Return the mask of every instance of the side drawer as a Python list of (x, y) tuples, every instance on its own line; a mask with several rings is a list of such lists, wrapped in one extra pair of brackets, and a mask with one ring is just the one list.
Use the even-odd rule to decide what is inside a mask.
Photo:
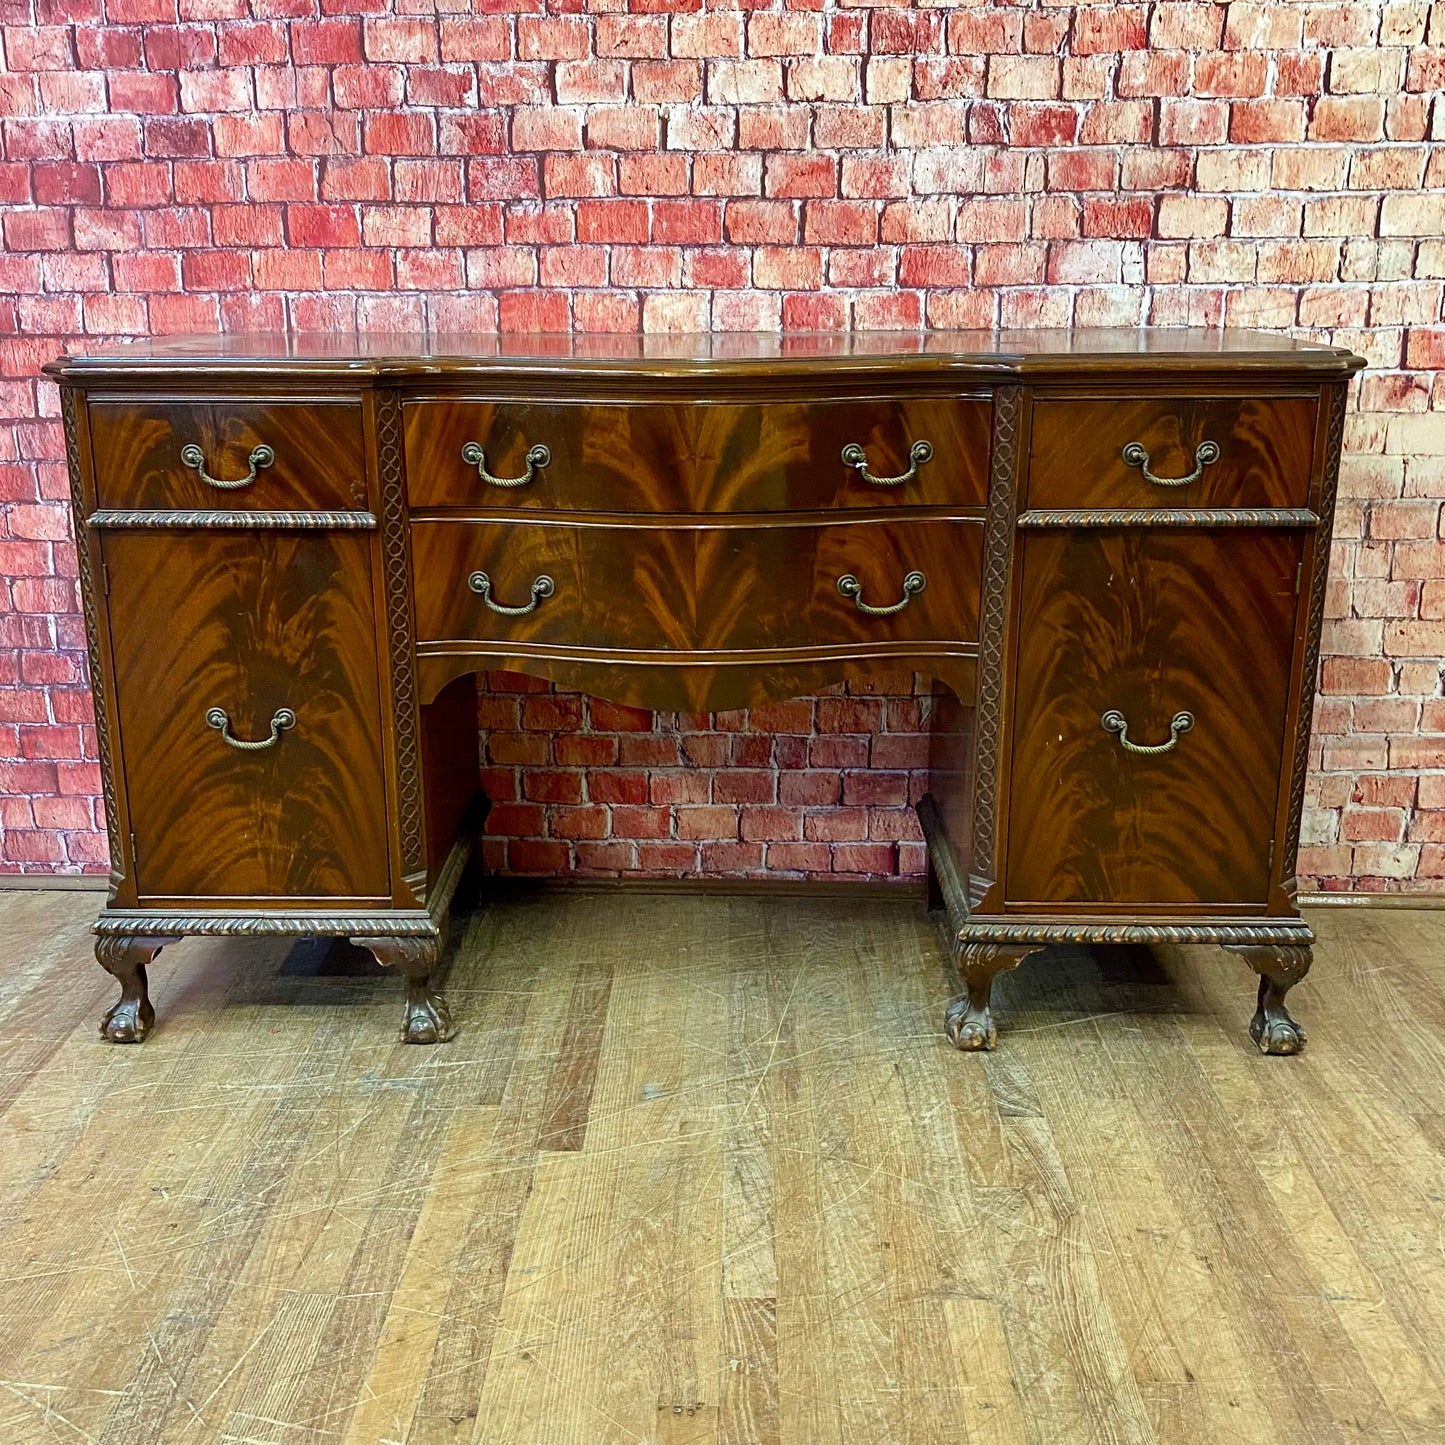
[[(410, 401), (403, 406), (408, 493), (412, 508), (497, 508), (630, 512), (763, 511), (906, 506), (981, 506), (986, 503), (991, 404), (985, 396), (754, 403), (536, 403), (458, 398)], [(868, 479), (907, 478), (887, 486)]]
[(1295, 581), (1304, 535), (1290, 530), (1133, 530), (1033, 532), (1021, 538), (1023, 553), (1005, 889), (1010, 906), (1065, 911), (1156, 905), (1262, 905), (1266, 904), (1295, 638)]
[(1316, 396), (1226, 397), (1118, 399), (1040, 398), (1033, 403), (1027, 504), (1030, 509), (1261, 508), (1301, 508), (1308, 504), (1319, 400)]
[(88, 408), (98, 503), (102, 509), (303, 510), (362, 510), (367, 505), (362, 408), (358, 401), (256, 402), (245, 400), (160, 400), (93, 401)]
[(419, 641), (677, 651), (767, 650), (867, 643), (976, 640), (983, 528), (977, 521), (872, 521), (744, 526), (656, 526), (424, 520), (412, 524)]
[[(103, 536), (125, 788), (141, 902), (265, 900), (298, 905), (325, 899), (383, 900), (391, 894), (369, 539), (358, 533), (115, 530)], [(264, 746), (237, 748), (229, 740)]]

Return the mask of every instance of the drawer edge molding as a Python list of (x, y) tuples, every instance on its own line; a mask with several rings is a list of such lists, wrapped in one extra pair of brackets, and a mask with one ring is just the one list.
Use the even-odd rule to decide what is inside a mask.
[(164, 530), (173, 528), (235, 530), (376, 530), (378, 523), (375, 515), (366, 511), (297, 511), (147, 510), (103, 509), (90, 514), (88, 525), (94, 528)]
[(1314, 511), (1307, 508), (1229, 508), (1221, 509), (1043, 509), (1025, 511), (1017, 519), (1020, 528), (1100, 528), (1143, 527), (1166, 528), (1292, 528), (1296, 527), (1317, 528), (1322, 520)]

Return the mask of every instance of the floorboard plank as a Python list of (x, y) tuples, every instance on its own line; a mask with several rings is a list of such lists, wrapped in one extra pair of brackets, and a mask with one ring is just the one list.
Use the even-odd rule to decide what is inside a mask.
[(999, 981), (999, 1052), (958, 1056), (939, 1035), (948, 961), (940, 936), (911, 900), (556, 894), (499, 896), (456, 922), (446, 981), (460, 1037), (436, 1050), (397, 1045), (398, 981), (343, 944), (191, 939), (168, 948), (151, 971), (158, 1027), (141, 1049), (104, 1045), (94, 1025), (113, 989), (90, 955), (91, 896), (0, 893), (0, 933), (13, 964), (0, 981), (0, 1437), (11, 1442), (535, 1445), (1200, 1445), (1438, 1445), (1445, 1436), (1445, 985), (1445, 931), (1428, 912), (1315, 909), (1316, 968), (1290, 998), (1311, 1039), (1302, 1058), (1264, 1059), (1247, 1040), (1253, 978), (1237, 959), (1211, 948), (1045, 951)]

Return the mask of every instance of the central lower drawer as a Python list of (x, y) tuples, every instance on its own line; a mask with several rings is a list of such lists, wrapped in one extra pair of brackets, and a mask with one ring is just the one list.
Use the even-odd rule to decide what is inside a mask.
[(412, 523), (418, 641), (492, 643), (688, 652), (793, 648), (883, 642), (976, 642), (983, 526), (972, 519), (716, 525), (694, 523), (662, 525), (424, 520)]

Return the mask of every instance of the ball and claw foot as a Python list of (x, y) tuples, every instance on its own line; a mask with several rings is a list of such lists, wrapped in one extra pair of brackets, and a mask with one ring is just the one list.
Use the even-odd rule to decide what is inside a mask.
[(1285, 996), (1289, 989), (1306, 977), (1312, 962), (1312, 948), (1303, 944), (1225, 946), (1244, 959), (1259, 976), (1257, 1008), (1249, 1027), (1250, 1037), (1265, 1055), (1287, 1056), (1301, 1053), (1306, 1040), (1305, 1033), (1291, 1016), (1285, 1005)]
[(1274, 990), (1269, 980), (1261, 977), (1258, 1006), (1249, 1028), (1250, 1036), (1263, 1054), (1270, 1055), (1293, 1055), (1302, 1052), (1306, 1039), (1304, 1032), (1285, 1007), (1281, 993), (1278, 999), (1270, 997)]
[(444, 999), (424, 983), (418, 983), (408, 977), (402, 1025), (399, 1037), (402, 1043), (428, 1045), (452, 1040), (456, 1032)]
[(105, 1014), (99, 1026), (100, 1037), (112, 1043), (141, 1043), (154, 1025), (155, 1013), (148, 996), (147, 965), (161, 950), (164, 940), (106, 936), (97, 940), (95, 950), (98, 961), (121, 984), (121, 997)]
[(99, 1030), (101, 1037), (112, 1043), (141, 1043), (152, 1029), (155, 1016), (153, 1007), (147, 997), (129, 998), (122, 996), (102, 1018)]
[(985, 942), (973, 942), (960, 945), (958, 967), (967, 992), (952, 1001), (946, 1010), (944, 1024), (947, 1037), (958, 1050), (973, 1052), (994, 1050), (997, 1039), (997, 1033), (990, 1007), (992, 985), (997, 974), (1013, 968), (1042, 945), (1034, 943), (1022, 944), (1000, 944)]
[(399, 970), (404, 975), (405, 997), (399, 1041), (406, 1044), (431, 1045), (448, 1041), (456, 1034), (447, 1005), (439, 992), (432, 985), (432, 974), (441, 951), (442, 936), (427, 938), (354, 938), (354, 943), (370, 950), (381, 965)]
[(967, 996), (952, 1000), (945, 1013), (945, 1032), (951, 1043), (961, 1051), (988, 1051), (996, 1048), (997, 1032), (988, 1004), (977, 1008)]

